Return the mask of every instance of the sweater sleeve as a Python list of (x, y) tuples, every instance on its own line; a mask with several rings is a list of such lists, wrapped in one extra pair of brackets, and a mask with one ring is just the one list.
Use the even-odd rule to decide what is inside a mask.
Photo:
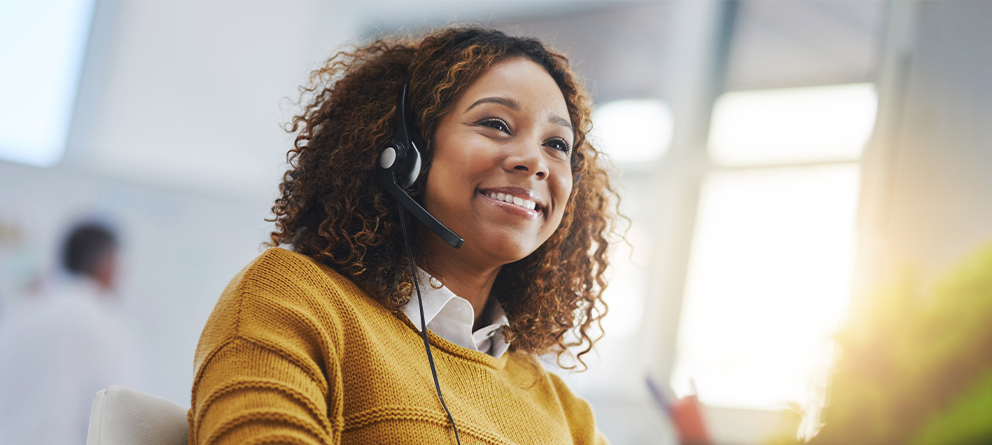
[(341, 420), (340, 382), (333, 338), (328, 327), (330, 319), (308, 295), (305, 286), (258, 270), (265, 262), (261, 261), (250, 266), (232, 281), (219, 300), (204, 329), (196, 353), (196, 371), (189, 414), (191, 445), (287, 443), (296, 444), (336, 444), (340, 442)]

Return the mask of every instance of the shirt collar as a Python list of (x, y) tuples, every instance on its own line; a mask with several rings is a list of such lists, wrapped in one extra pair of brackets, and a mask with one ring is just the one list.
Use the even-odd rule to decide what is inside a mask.
[[(490, 298), (482, 315), (488, 324), (472, 333), (473, 315), (470, 302), (456, 295), (421, 268), (417, 267), (419, 285), (427, 328), (447, 340), (464, 347), (487, 353), (498, 359), (510, 347), (503, 335), (503, 328), (509, 324), (504, 310), (495, 298)], [(419, 306), (416, 300), (417, 293), (415, 289), (410, 301), (403, 307), (404, 314), (419, 328), (421, 323)], [(458, 325), (458, 332), (454, 332), (453, 323)], [(447, 313), (446, 317), (437, 317), (443, 312)], [(452, 310), (457, 308), (462, 308), (465, 310)]]
[(503, 328), (508, 325), (508, 319), (499, 302), (494, 298), (490, 297), (485, 310), (483, 316), (489, 318), (488, 322), (489, 324), (473, 332), (472, 336), (479, 350), (483, 352), (489, 351), (489, 354), (498, 359), (508, 349), (509, 344), (505, 339)]

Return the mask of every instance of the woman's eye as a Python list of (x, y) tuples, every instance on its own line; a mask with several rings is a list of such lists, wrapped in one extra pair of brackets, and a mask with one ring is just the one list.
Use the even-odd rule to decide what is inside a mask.
[(562, 152), (568, 154), (570, 151), (570, 147), (568, 143), (564, 140), (559, 138), (554, 138), (545, 142), (546, 145), (554, 149)]
[(497, 118), (487, 118), (478, 123), (480, 125), (494, 129), (498, 131), (503, 132), (509, 134), (510, 130), (507, 123), (501, 119)]

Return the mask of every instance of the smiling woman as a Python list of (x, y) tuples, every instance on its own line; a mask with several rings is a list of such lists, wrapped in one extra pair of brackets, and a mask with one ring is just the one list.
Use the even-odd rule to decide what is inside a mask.
[[(606, 311), (601, 299), (608, 241), (615, 228), (614, 195), (597, 151), (584, 139), (589, 127), (589, 100), (564, 57), (547, 50), (537, 40), (509, 37), (495, 30), (443, 29), (417, 40), (384, 39), (337, 55), (313, 74), (304, 92), (305, 105), (288, 130), (298, 133), (274, 211), (277, 230), (271, 234), (271, 248), (243, 270), (223, 293), (198, 343), (190, 420), (190, 443), (606, 443), (596, 429), (589, 406), (539, 365), (534, 355), (579, 349), (579, 360), (597, 340), (589, 333)], [(396, 198), (420, 220), (423, 209), (465, 240), (460, 248), (429, 225), (404, 226), (405, 212)], [(389, 169), (404, 155), (424, 158), (403, 176), (417, 179), (404, 190), (389, 190), (397, 179)], [(410, 256), (404, 245), (413, 239)]]

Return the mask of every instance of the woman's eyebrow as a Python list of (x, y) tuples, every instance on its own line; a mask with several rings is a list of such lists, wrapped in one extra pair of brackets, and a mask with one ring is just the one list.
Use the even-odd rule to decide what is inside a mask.
[(485, 97), (478, 100), (469, 107), (466, 112), (470, 110), (478, 105), (486, 103), (493, 103), (503, 105), (515, 111), (520, 109), (519, 103), (515, 100), (510, 98), (500, 97)]
[[(488, 103), (493, 103), (505, 106), (515, 111), (520, 110), (520, 104), (514, 99), (503, 97), (485, 97), (478, 100), (466, 109), (466, 112), (481, 104)], [(569, 129), (573, 129), (570, 121), (558, 115), (550, 115), (548, 119), (549, 122)]]
[(556, 114), (553, 114), (549, 116), (548, 120), (550, 123), (562, 126), (572, 131), (572, 126), (570, 121)]

